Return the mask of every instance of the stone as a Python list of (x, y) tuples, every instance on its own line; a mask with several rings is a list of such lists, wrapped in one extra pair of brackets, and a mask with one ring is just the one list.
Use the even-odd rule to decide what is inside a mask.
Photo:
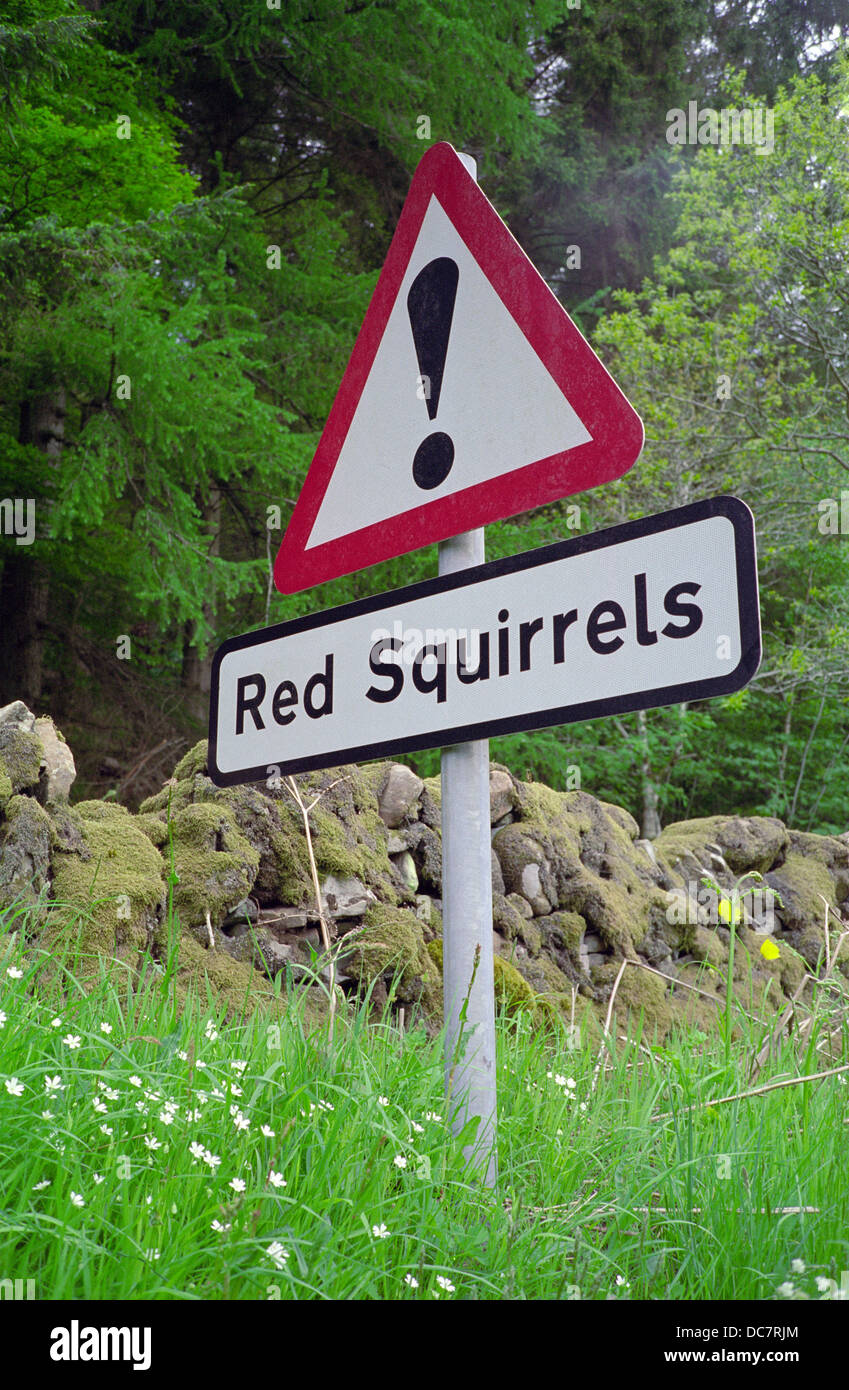
[(437, 895), (441, 895), (442, 879), (442, 861), (441, 838), (436, 831), (421, 823), (409, 826), (405, 833), (409, 847), (413, 855), (419, 878), (420, 887)]
[(35, 732), (28, 730), (23, 723), (9, 721), (0, 725), (0, 771), (5, 772), (11, 784), (12, 793), (35, 792), (38, 787), (43, 754), (41, 742)]
[(490, 771), (489, 785), (490, 807), (490, 816), (491, 824), (510, 814), (513, 810), (515, 795), (513, 778), (507, 770), (494, 764)]
[(277, 934), (287, 931), (295, 931), (307, 928), (308, 914), (304, 911), (287, 907), (261, 908), (258, 918), (258, 924), (272, 930)]
[(33, 732), (36, 720), (32, 713), (22, 701), (15, 701), (0, 708), (0, 726), (6, 725), (23, 728), (27, 732)]
[(523, 896), (517, 893), (511, 893), (506, 895), (506, 901), (524, 918), (531, 918), (533, 915), (533, 909)]
[(375, 895), (358, 879), (354, 877), (339, 878), (334, 875), (328, 875), (321, 884), (322, 911), (334, 919), (348, 919), (362, 916), (372, 904), (377, 901)]
[(493, 894), (499, 894), (504, 895), (505, 891), (505, 886), (499, 860), (494, 850), (491, 850), (491, 872), (492, 890)]
[(389, 829), (395, 829), (400, 825), (422, 793), (424, 782), (409, 768), (401, 764), (390, 764), (378, 796), (379, 815)]
[(8, 802), (4, 819), (0, 824), (0, 911), (16, 906), (30, 907), (42, 900), (50, 883), (51, 849), (55, 837), (48, 815), (33, 798), (16, 794)]
[(529, 863), (522, 869), (519, 892), (531, 906), (534, 915), (540, 916), (548, 914), (551, 910), (552, 904), (542, 889), (540, 874), (540, 865), (536, 863)]
[(408, 848), (406, 840), (401, 836), (394, 833), (390, 833), (387, 838), (387, 852), (391, 858), (394, 855), (401, 854)]
[(45, 806), (68, 802), (71, 787), (76, 777), (76, 768), (72, 753), (68, 745), (58, 733), (52, 719), (47, 716), (36, 719), (34, 730), (42, 746), (42, 758), (39, 783), (39, 799)]
[(408, 849), (404, 849), (400, 854), (390, 855), (391, 861), (395, 866), (405, 886), (411, 893), (416, 894), (419, 886), (418, 875), (413, 857)]

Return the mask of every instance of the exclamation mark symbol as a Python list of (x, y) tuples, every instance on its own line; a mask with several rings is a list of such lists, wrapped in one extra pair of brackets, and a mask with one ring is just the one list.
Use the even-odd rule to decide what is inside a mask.
[[(407, 305), (429, 418), (434, 422), (437, 413), (459, 278), (459, 270), (455, 261), (445, 256), (430, 261), (417, 275), (408, 292)], [(454, 461), (454, 445), (449, 435), (441, 431), (435, 431), (426, 437), (418, 447), (413, 462), (413, 477), (416, 484), (425, 491), (437, 487), (447, 478)]]

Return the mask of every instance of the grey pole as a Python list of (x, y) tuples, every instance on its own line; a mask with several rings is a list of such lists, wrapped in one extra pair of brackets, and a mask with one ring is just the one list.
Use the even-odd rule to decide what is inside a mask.
[[(445, 1053), (446, 1096), (454, 1134), (459, 1132), (471, 1117), (481, 1117), (475, 1140), (463, 1150), (467, 1161), (485, 1171), (485, 1184), (494, 1187), (497, 1177), (496, 1130), (496, 1077), (489, 774), (489, 740), (479, 740), (443, 749), (441, 757), (443, 872), (443, 963), (446, 1036)], [(484, 529), (479, 528), (439, 544), (439, 574), (448, 574), (485, 562)], [(460, 155), (469, 172), (476, 178), (474, 159)], [(465, 1007), (465, 1025), (460, 1019)]]

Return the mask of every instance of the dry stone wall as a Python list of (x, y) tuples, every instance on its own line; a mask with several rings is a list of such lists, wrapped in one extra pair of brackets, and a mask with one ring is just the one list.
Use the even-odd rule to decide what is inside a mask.
[[(504, 1006), (577, 1019), (603, 1017), (618, 975), (616, 1014), (641, 1014), (647, 1031), (662, 1040), (675, 1023), (712, 1028), (724, 997), (730, 928), (721, 907), (743, 875), (753, 874), (736, 923), (735, 994), (763, 1017), (779, 1011), (822, 951), (825, 907), (839, 915), (849, 895), (849, 847), (845, 839), (795, 832), (773, 818), (714, 817), (671, 824), (652, 842), (641, 839), (631, 814), (582, 791), (560, 792), (518, 779), (506, 768), (493, 764), (490, 781), (495, 985)], [(178, 764), (170, 781), (135, 814), (109, 800), (68, 803), (74, 776), (73, 755), (52, 723), (17, 702), (0, 710), (0, 926), (23, 931), (47, 964), (62, 957), (85, 982), (106, 967), (132, 972), (175, 967), (178, 990), (205, 978), (229, 1013), (273, 1005), (273, 982), (282, 972), (288, 990), (308, 989), (321, 1005), (315, 977), (329, 978), (302, 814), (286, 784), (218, 789), (207, 775), (206, 744), (198, 744)], [(435, 1030), (441, 1021), (442, 963), (440, 784), (396, 763), (382, 763), (299, 776), (340, 987), (346, 993), (368, 992), (375, 1008), (393, 1006)], [(769, 937), (779, 948), (768, 960), (761, 949)]]

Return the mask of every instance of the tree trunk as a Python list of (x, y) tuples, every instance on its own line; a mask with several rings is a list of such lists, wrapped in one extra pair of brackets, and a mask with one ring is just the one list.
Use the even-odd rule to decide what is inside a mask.
[(660, 834), (662, 828), (658, 811), (658, 798), (657, 789), (653, 778), (649, 755), (648, 738), (648, 728), (646, 712), (642, 709), (638, 714), (638, 723), (641, 739), (641, 773), (642, 803), (640, 832), (641, 838), (652, 840)]
[[(0, 705), (19, 699), (32, 707), (38, 704), (42, 694), (43, 650), (50, 589), (49, 568), (44, 555), (44, 544), (48, 531), (48, 502), (45, 488), (43, 496), (35, 498), (35, 540), (33, 545), (18, 545), (6, 556), (0, 589)], [(49, 468), (55, 467), (61, 455), (64, 440), (65, 392), (61, 387), (51, 394), (25, 402), (21, 405), (19, 442), (36, 445), (47, 457)]]
[[(210, 581), (209, 597), (203, 604), (204, 624), (192, 621), (187, 622), (185, 627), (183, 661), (181, 680), (186, 711), (193, 717), (204, 724), (208, 721), (213, 649), (211, 644), (204, 643), (199, 635), (205, 624), (214, 625), (216, 610), (215, 595)], [(203, 517), (209, 535), (208, 554), (217, 557), (220, 553), (221, 494), (220, 488), (213, 486), (210, 490), (209, 498), (202, 506)]]

